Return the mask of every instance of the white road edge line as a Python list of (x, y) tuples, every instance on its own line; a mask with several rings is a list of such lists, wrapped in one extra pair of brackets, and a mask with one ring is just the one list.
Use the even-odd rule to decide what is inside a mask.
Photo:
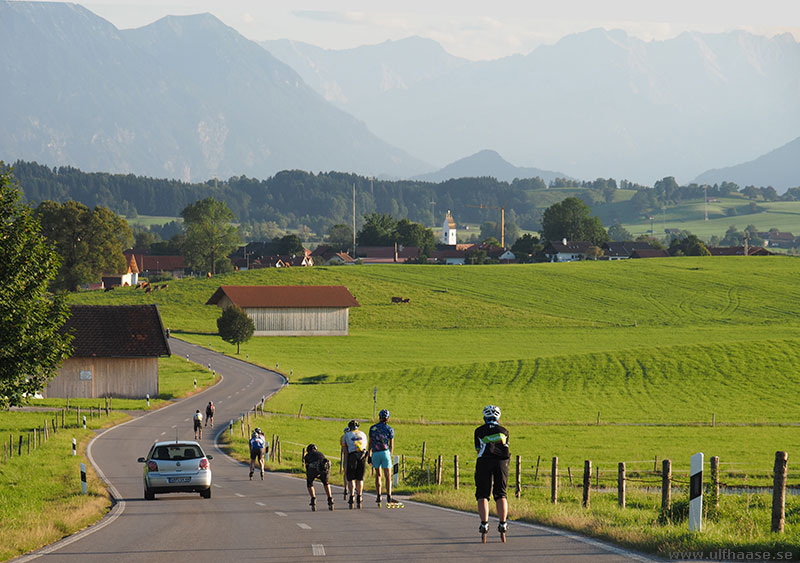
[(312, 552), (313, 556), (325, 556), (324, 544), (312, 544)]
[[(101, 470), (94, 460), (91, 451), (94, 444), (98, 438), (127, 424), (172, 407), (182, 404), (184, 399), (175, 403), (169, 404), (161, 408), (130, 420), (111, 427), (102, 431), (89, 442), (86, 449), (86, 454), (93, 468), (101, 480), (107, 487), (112, 499), (116, 501), (107, 515), (102, 518), (96, 523), (87, 528), (49, 545), (15, 559), (16, 563), (22, 563), (33, 560), (56, 551), (98, 531), (112, 523), (123, 514), (126, 503), (122, 496)], [(218, 384), (222, 382), (224, 378), (221, 373)], [(213, 387), (205, 389), (201, 394)]]

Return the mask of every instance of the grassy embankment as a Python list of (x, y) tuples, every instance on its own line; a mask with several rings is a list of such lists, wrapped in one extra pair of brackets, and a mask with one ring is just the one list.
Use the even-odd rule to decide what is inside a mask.
[[(790, 427), (770, 426), (800, 421), (800, 407), (791, 399), (797, 386), (800, 303), (793, 258), (759, 259), (678, 259), (601, 263), (456, 268), (399, 266), (257, 271), (171, 284), (167, 292), (145, 295), (133, 290), (79, 296), (83, 302), (158, 302), (167, 326), (186, 339), (233, 355), (236, 349), (214, 336), (217, 309), (202, 305), (219, 284), (345, 284), (363, 305), (351, 311), (351, 336), (344, 338), (256, 338), (242, 346), (242, 355), (290, 375), (291, 385), (267, 404), (275, 412), (313, 416), (369, 419), (372, 415), (372, 390), (378, 386), (378, 408), (390, 408), (398, 431), (398, 453), (406, 454), (409, 465), (425, 439), (430, 456), (444, 455), (446, 480), (454, 453), (461, 456), (464, 475), (469, 475), (471, 431), (484, 403), (500, 403), (512, 432), (513, 453), (524, 456), (527, 485), (541, 483), (552, 456), (559, 455), (561, 470), (582, 468), (584, 458), (601, 468), (601, 482), (613, 482), (619, 460), (645, 478), (654, 458), (673, 458), (676, 478), (687, 471), (689, 454), (699, 451), (721, 456), (723, 482), (765, 482), (776, 450), (800, 451), (800, 441)], [(302, 446), (312, 440), (334, 457), (342, 422), (275, 417), (258, 423), (281, 437), (290, 465)], [(659, 551), (675, 545), (667, 528), (646, 525), (630, 539), (616, 537), (617, 541)], [(558, 524), (592, 533), (605, 525), (616, 526), (613, 514), (578, 511)], [(743, 529), (729, 535), (731, 544), (770, 543), (768, 533)], [(536, 488), (527, 489), (519, 505), (537, 506)], [(391, 305), (393, 294), (411, 298), (409, 305)], [(539, 481), (534, 482), (531, 464), (542, 458)], [(531, 514), (550, 514), (550, 508), (542, 505)], [(784, 540), (798, 536), (791, 524)], [(790, 485), (798, 480), (790, 462)], [(686, 524), (673, 530), (680, 539)], [(734, 525), (722, 518), (720, 530)], [(620, 523), (631, 517), (622, 512), (617, 517)], [(423, 420), (450, 424), (422, 424)]]
[[(0, 436), (7, 445), (11, 434), (14, 438), (14, 456), (0, 464), (0, 562), (48, 544), (88, 526), (103, 516), (110, 508), (110, 500), (104, 486), (94, 472), (85, 456), (85, 448), (97, 429), (130, 419), (124, 410), (147, 410), (146, 400), (115, 399), (109, 416), (89, 416), (88, 407), (97, 408), (105, 403), (97, 399), (70, 399), (71, 408), (80, 406), (87, 418), (87, 429), (80, 428), (74, 409), (65, 419), (68, 428), (60, 429), (60, 411), (32, 412), (12, 411), (0, 412)], [(159, 398), (151, 401), (150, 409), (159, 408), (172, 398), (184, 397), (194, 393), (194, 378), (200, 390), (213, 383), (212, 373), (177, 357), (159, 359)], [(56, 418), (58, 430), (29, 455), (27, 433)], [(60, 409), (66, 405), (66, 399), (43, 399), (31, 401), (33, 406)], [(87, 496), (81, 495), (80, 462), (87, 465)], [(19, 435), (25, 436), (22, 455), (17, 455)], [(72, 437), (78, 441), (78, 456), (72, 456)]]

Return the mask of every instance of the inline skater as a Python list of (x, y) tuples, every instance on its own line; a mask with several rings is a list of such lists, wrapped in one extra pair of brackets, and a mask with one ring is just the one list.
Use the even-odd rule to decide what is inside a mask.
[(252, 433), (249, 441), (250, 455), (250, 462), (249, 477), (252, 481), (256, 461), (258, 461), (260, 472), (261, 480), (264, 480), (264, 462), (266, 450), (266, 441), (263, 432), (260, 428), (256, 428)]
[(195, 440), (202, 439), (202, 427), (203, 417), (199, 409), (197, 409), (193, 416), (193, 420), (194, 436)]
[(310, 504), (312, 511), (316, 511), (316, 497), (313, 485), (314, 479), (319, 478), (323, 485), (327, 496), (329, 510), (334, 511), (334, 503), (329, 482), (330, 470), (330, 462), (317, 448), (314, 443), (308, 445), (306, 454), (304, 459), (306, 467), (307, 487), (311, 499)]
[(500, 408), (490, 404), (483, 409), (484, 424), (475, 429), (474, 436), (474, 443), (478, 455), (475, 472), (476, 496), (481, 523), (480, 530), (484, 543), (488, 529), (489, 499), (490, 493), (495, 501), (499, 522), (498, 529), (504, 542), (505, 534), (508, 528), (507, 522), (508, 508), (506, 488), (508, 478), (510, 454), (508, 445), (509, 439), (509, 431), (498, 423), (501, 413)]
[(368, 439), (365, 433), (359, 430), (359, 424), (357, 420), (351, 420), (348, 424), (347, 432), (344, 434), (343, 439), (342, 451), (345, 457), (346, 463), (346, 480), (347, 486), (346, 493), (349, 493), (349, 507), (352, 509), (354, 505), (354, 497), (357, 507), (361, 510), (362, 504), (363, 482), (366, 464)]
[(209, 401), (205, 409), (206, 413), (206, 420), (205, 425), (208, 426), (210, 425), (213, 429), (213, 420), (215, 411), (215, 407), (212, 401)]
[(368, 447), (371, 454), (372, 465), (376, 472), (375, 480), (377, 497), (376, 501), (379, 507), (381, 503), (381, 473), (385, 476), (386, 481), (387, 505), (396, 503), (392, 496), (392, 485), (390, 471), (392, 464), (392, 457), (394, 442), (394, 430), (388, 424), (390, 414), (388, 410), (382, 409), (379, 413), (379, 417), (380, 421), (370, 427)]
[(349, 431), (349, 427), (346, 426), (340, 439), (340, 445), (342, 449), (341, 458), (340, 462), (343, 468), (343, 486), (344, 490), (343, 495), (343, 500), (347, 501), (348, 499), (349, 480), (347, 474), (347, 457), (345, 452), (344, 454), (345, 442), (345, 434)]

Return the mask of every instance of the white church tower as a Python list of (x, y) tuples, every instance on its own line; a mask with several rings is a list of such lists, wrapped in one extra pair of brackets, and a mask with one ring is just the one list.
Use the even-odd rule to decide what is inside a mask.
[(448, 209), (442, 228), (442, 244), (452, 246), (457, 244), (456, 229), (456, 225), (450, 211)]

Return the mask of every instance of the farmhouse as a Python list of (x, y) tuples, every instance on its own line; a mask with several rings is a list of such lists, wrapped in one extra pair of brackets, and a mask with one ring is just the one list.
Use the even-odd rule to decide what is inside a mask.
[(152, 397), (158, 396), (158, 358), (170, 356), (170, 350), (158, 310), (155, 305), (96, 306), (74, 305), (70, 307), (71, 315), (64, 326), (64, 330), (72, 334), (73, 355), (64, 362), (57, 374), (46, 386), (45, 397), (74, 397), (94, 398), (108, 396), (127, 398), (143, 398), (148, 394)]
[(361, 306), (345, 286), (220, 286), (205, 305), (218, 305), (222, 310), (234, 305), (242, 308), (255, 324), (254, 336), (324, 336), (347, 335), (349, 324), (349, 308)]
[(543, 251), (548, 260), (552, 262), (565, 262), (581, 260), (586, 258), (589, 248), (593, 245), (589, 242), (583, 241), (569, 241), (563, 239), (560, 241), (550, 241), (545, 247)]

